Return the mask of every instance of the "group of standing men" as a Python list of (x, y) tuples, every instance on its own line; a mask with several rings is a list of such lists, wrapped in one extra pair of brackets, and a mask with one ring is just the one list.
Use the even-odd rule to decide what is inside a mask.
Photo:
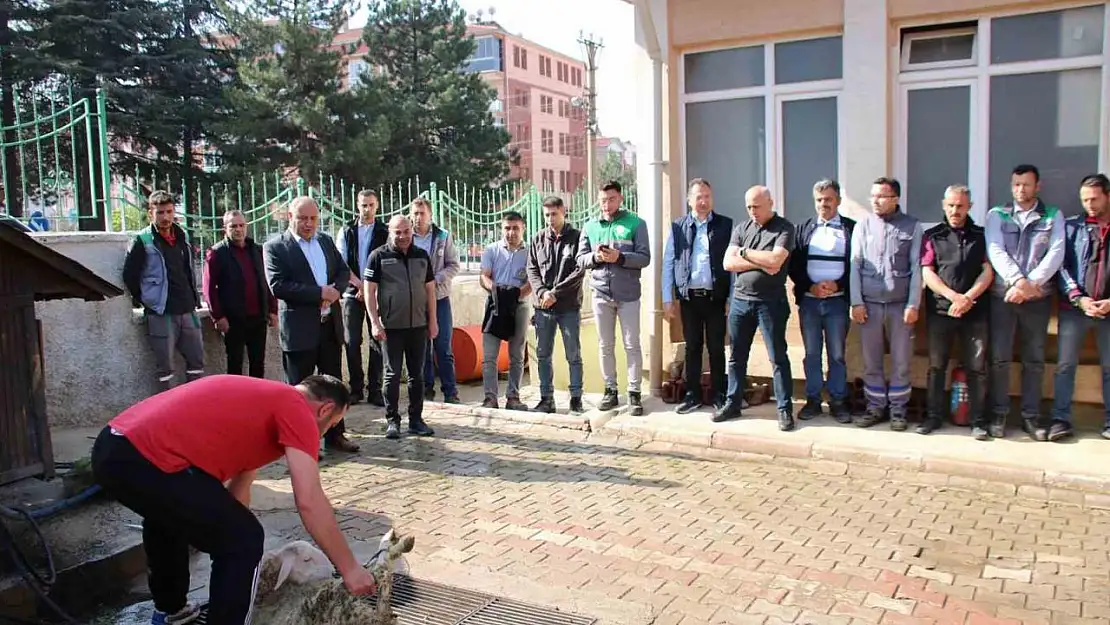
[[(674, 222), (664, 256), (664, 315), (681, 316), (686, 342), (687, 397), (677, 411), (687, 413), (699, 409), (702, 348), (708, 346), (716, 422), (740, 416), (747, 361), (756, 327), (760, 328), (771, 363), (780, 430), (793, 430), (792, 383), (785, 333), (790, 312), (784, 284), (788, 275), (793, 283), (805, 351), (806, 401), (797, 416), (804, 421), (822, 414), (822, 392), (827, 390), (830, 413), (838, 422), (870, 427), (887, 420), (894, 431), (907, 430), (913, 329), (918, 320), (924, 286), (929, 355), (927, 414), (915, 431), (927, 435), (941, 426), (948, 403), (945, 392), (951, 343), (957, 339), (967, 374), (973, 435), (980, 440), (1003, 437), (1011, 406), (1009, 373), (1016, 331), (1021, 347), (1021, 413), (1023, 430), (1036, 441), (1060, 441), (1072, 435), (1071, 408), (1079, 350), (1089, 329), (1096, 330), (1105, 398), (1110, 395), (1110, 181), (1103, 173), (1084, 177), (1078, 190), (1084, 213), (1065, 219), (1060, 209), (1039, 199), (1040, 173), (1034, 165), (1019, 165), (1011, 173), (1012, 202), (989, 210), (984, 229), (971, 219), (971, 192), (965, 185), (948, 186), (942, 199), (943, 221), (928, 229), (901, 207), (901, 183), (885, 176), (873, 182), (870, 198), (872, 211), (858, 222), (839, 214), (840, 188), (834, 180), (822, 180), (813, 187), (816, 215), (795, 227), (773, 212), (770, 194), (765, 187), (752, 187), (745, 198), (750, 220), (733, 228), (730, 219), (713, 211), (710, 182), (698, 178), (689, 185), (690, 213)], [(853, 418), (849, 405), (845, 353), (849, 319), (859, 326), (866, 412)], [(1060, 303), (1054, 406), (1049, 416), (1040, 414), (1044, 355), (1055, 285)], [(726, 391), (723, 337), (726, 320), (731, 343)], [(892, 363), (889, 378), (883, 368), (887, 343)], [(1110, 407), (1102, 436), (1110, 439)], [(828, 354), (827, 375), (823, 375), (822, 350)]]

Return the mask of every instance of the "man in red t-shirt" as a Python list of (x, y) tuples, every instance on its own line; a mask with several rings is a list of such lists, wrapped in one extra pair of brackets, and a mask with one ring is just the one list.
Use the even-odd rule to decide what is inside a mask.
[(92, 451), (92, 466), (97, 481), (107, 493), (143, 517), (143, 543), (148, 558), (149, 584), (155, 606), (154, 625), (178, 625), (196, 620), (200, 610), (186, 601), (189, 588), (189, 545), (212, 556), (208, 625), (240, 625), (249, 621), (264, 540), (263, 528), (248, 508), (256, 470), (284, 456), (289, 470), (296, 504), (307, 531), (334, 564), (349, 591), (357, 595), (371, 594), (376, 586), (373, 577), (355, 559), (342, 534), (320, 482), (317, 461), (320, 436), (343, 418), (351, 399), (347, 385), (333, 376), (314, 374), (295, 386), (269, 380), (231, 375), (210, 376), (148, 398), (122, 412), (99, 434)]

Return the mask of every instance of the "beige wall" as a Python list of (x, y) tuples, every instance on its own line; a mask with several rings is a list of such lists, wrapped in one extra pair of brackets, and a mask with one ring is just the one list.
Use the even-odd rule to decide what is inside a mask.
[(671, 0), (670, 5), (670, 34), (672, 47), (684, 50), (743, 41), (764, 39), (772, 35), (838, 29), (843, 23), (843, 0), (798, 0), (786, 2), (775, 2), (767, 0)]
[[(985, 12), (1011, 9), (1016, 10), (1026, 10), (1045, 7), (1060, 8), (1061, 3), (1041, 0), (888, 0), (889, 17), (893, 21), (907, 21), (929, 17), (929, 21), (943, 14), (946, 18), (957, 18), (962, 14), (973, 18)], [(1073, 3), (1077, 5), (1097, 4), (1097, 0)]]

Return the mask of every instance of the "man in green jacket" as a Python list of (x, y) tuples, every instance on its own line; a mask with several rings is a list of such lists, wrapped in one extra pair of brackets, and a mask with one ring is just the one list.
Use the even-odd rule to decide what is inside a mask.
[(611, 410), (619, 405), (616, 371), (615, 348), (616, 321), (619, 317), (628, 366), (628, 392), (632, 415), (642, 415), (641, 384), (643, 365), (640, 337), (641, 270), (649, 265), (651, 258), (648, 232), (645, 222), (635, 214), (622, 208), (623, 199), (621, 185), (613, 180), (602, 184), (599, 193), (600, 215), (586, 224), (580, 239), (577, 257), (578, 265), (589, 272), (589, 284), (593, 292), (592, 307), (598, 330), (600, 359), (606, 388), (599, 410)]

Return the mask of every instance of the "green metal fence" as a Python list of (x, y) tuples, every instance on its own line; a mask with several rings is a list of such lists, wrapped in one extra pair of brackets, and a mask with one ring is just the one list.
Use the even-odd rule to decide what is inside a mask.
[[(542, 203), (548, 194), (563, 198), (571, 222), (581, 225), (597, 210), (596, 195), (584, 189), (572, 192), (552, 192), (526, 182), (512, 182), (493, 187), (477, 187), (453, 181), (423, 181), (418, 178), (386, 186), (364, 185), (324, 176), (311, 180), (276, 172), (249, 176), (228, 185), (166, 177), (144, 171), (114, 171), (101, 164), (109, 162), (105, 99), (102, 91), (92, 103), (87, 99), (74, 99), (71, 90), (59, 98), (56, 91), (31, 95), (32, 120), (22, 120), (17, 113), (13, 125), (0, 118), (0, 172), (3, 178), (3, 214), (15, 202), (21, 203), (23, 220), (36, 230), (77, 231), (79, 218), (105, 216), (105, 231), (131, 232), (147, 226), (146, 196), (154, 189), (168, 190), (178, 198), (179, 221), (202, 250), (223, 238), (222, 215), (233, 208), (245, 214), (251, 236), (260, 242), (287, 227), (285, 206), (295, 196), (310, 195), (321, 208), (321, 229), (334, 235), (344, 223), (357, 218), (357, 193), (365, 187), (378, 191), (380, 202), (379, 217), (387, 220), (395, 214), (407, 211), (418, 196), (430, 202), (435, 222), (452, 233), (462, 262), (470, 268), (477, 266), (483, 248), (500, 237), (501, 215), (510, 210), (524, 215), (528, 237), (544, 227)], [(100, 198), (89, 180), (96, 180), (103, 191)], [(92, 193), (77, 193), (82, 180)], [(635, 200), (631, 197), (626, 208), (636, 212)], [(49, 112), (41, 111), (39, 102), (49, 102)], [(94, 159), (94, 146), (103, 146), (102, 153)]]

